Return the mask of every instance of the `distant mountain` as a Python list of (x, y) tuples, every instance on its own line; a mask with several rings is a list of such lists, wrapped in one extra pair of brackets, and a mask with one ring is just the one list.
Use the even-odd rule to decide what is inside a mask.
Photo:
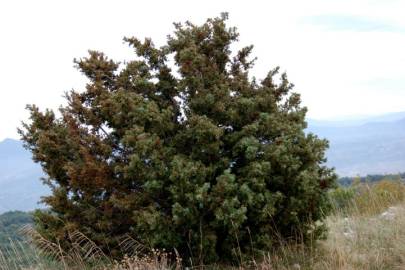
[(405, 118), (405, 112), (397, 112), (393, 113), (386, 114), (373, 116), (361, 116), (345, 117), (334, 119), (323, 120), (307, 119), (308, 123), (312, 126), (333, 127), (340, 127), (357, 126), (375, 122), (393, 122), (398, 121)]
[(308, 120), (308, 130), (318, 135), (319, 137), (328, 139), (330, 143), (330, 148), (327, 153), (328, 161), (328, 165), (334, 166), (340, 176), (348, 176), (374, 174), (396, 173), (405, 171), (405, 112), (367, 118), (349, 121), (320, 121)]
[(22, 142), (17, 140), (7, 139), (0, 143), (0, 213), (13, 210), (29, 211), (39, 207), (37, 203), (40, 199), (40, 196), (46, 195), (49, 191), (41, 182), (40, 179), (43, 175), (40, 166), (32, 161), (31, 154), (22, 147)]

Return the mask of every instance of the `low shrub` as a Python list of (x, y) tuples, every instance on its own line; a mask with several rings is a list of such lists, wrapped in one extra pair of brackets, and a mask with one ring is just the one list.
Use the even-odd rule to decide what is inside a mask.
[(357, 194), (354, 198), (354, 205), (357, 211), (361, 214), (368, 214), (372, 215), (381, 212), (389, 206), (403, 201), (405, 192), (405, 187), (404, 183), (400, 181), (387, 180), (383, 180), (375, 184), (363, 184), (356, 187), (356, 192)]
[(334, 211), (340, 212), (346, 214), (352, 213), (353, 211), (364, 215), (371, 215), (379, 213), (391, 205), (399, 203), (403, 201), (405, 197), (405, 184), (400, 180), (383, 180), (376, 183), (362, 183), (358, 182), (348, 187), (339, 187), (330, 191), (329, 194), (333, 207)]
[(329, 193), (332, 204), (333, 210), (336, 211), (342, 211), (347, 212), (353, 205), (356, 192), (355, 188), (351, 187), (338, 187), (338, 188), (331, 190)]
[(223, 261), (235, 261), (244, 255), (251, 256), (272, 248), (281, 239), (296, 240), (297, 235), (303, 234), (302, 240), (323, 236), (326, 227), (322, 223), (330, 209), (327, 191), (335, 185), (336, 175), (325, 163), (325, 152), (329, 143), (306, 131), (306, 108), (301, 105), (300, 95), (294, 92), (286, 74), (278, 75), (279, 68), (272, 69), (263, 80), (253, 80), (249, 73), (254, 62), (250, 56), (253, 47), (246, 47), (235, 53), (231, 51), (238, 40), (236, 29), (226, 25), (227, 14), (210, 20), (200, 26), (189, 23), (176, 25), (176, 30), (163, 47), (155, 47), (149, 38), (143, 42), (135, 38), (124, 39), (134, 50), (136, 60), (120, 64), (107, 58), (103, 53), (91, 51), (89, 56), (76, 61), (77, 68), (90, 79), (84, 91), (72, 91), (66, 94), (67, 103), (58, 114), (50, 110), (44, 112), (34, 105), (27, 107), (31, 114), (29, 123), (24, 123), (20, 131), (25, 147), (33, 153), (33, 159), (41, 165), (52, 194), (42, 199), (50, 211), (35, 211), (34, 219), (37, 229), (46, 240), (59, 243), (67, 251), (77, 244), (68, 236), (79, 230), (104, 253), (119, 260), (124, 256), (120, 248), (121, 239), (128, 235), (149, 249), (177, 251), (185, 260), (201, 264)]

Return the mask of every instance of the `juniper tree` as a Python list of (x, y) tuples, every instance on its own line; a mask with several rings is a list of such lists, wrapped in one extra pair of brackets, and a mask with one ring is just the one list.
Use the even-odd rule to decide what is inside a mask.
[(305, 117), (307, 109), (301, 105), (300, 95), (292, 91), (293, 87), (285, 74), (279, 74), (279, 68), (272, 69), (262, 81), (252, 79), (249, 73), (255, 61), (250, 57), (253, 46), (244, 47), (232, 54), (230, 46), (238, 41), (238, 30), (226, 26), (227, 15), (223, 14), (220, 18), (208, 19), (202, 26), (189, 23), (175, 25), (174, 35), (169, 36), (164, 46), (156, 47), (150, 39), (124, 38), (125, 42), (134, 49), (134, 59), (121, 64), (108, 58), (101, 52), (89, 51), (89, 56), (75, 61), (77, 68), (89, 79), (85, 89), (66, 93), (67, 105), (60, 108), (60, 118), (51, 110), (42, 111), (35, 105), (27, 106), (32, 118), (19, 130), (25, 145), (32, 152), (34, 160), (40, 163), (47, 177), (43, 180), (52, 190), (52, 195), (42, 198), (51, 211), (37, 211), (35, 218), (38, 230), (47, 238), (69, 246), (68, 232), (79, 230), (112, 256), (121, 256), (119, 244), (123, 236), (130, 236), (146, 247), (176, 249), (182, 256), (191, 257), (200, 262), (208, 262), (231, 257), (238, 247), (243, 254), (268, 249), (280, 239), (303, 239), (319, 235), (323, 228), (320, 223), (328, 212), (327, 190), (335, 183), (334, 171), (324, 165), (328, 142), (304, 131), (306, 127)]

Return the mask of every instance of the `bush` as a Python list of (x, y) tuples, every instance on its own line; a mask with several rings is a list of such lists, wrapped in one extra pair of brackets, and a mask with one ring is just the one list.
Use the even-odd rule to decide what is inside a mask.
[(396, 204), (403, 201), (405, 192), (405, 185), (401, 181), (389, 180), (382, 180), (374, 184), (366, 184), (360, 185), (357, 189), (358, 195), (354, 199), (354, 203), (357, 211), (362, 214), (376, 214), (384, 210), (391, 205)]
[(329, 194), (334, 210), (341, 213), (348, 214), (353, 214), (353, 213), (369, 215), (373, 215), (385, 210), (389, 206), (402, 202), (404, 200), (405, 192), (405, 184), (400, 180), (395, 180), (386, 179), (373, 183), (363, 183), (357, 182), (348, 187), (338, 187), (330, 191)]
[(352, 208), (354, 203), (354, 199), (356, 195), (356, 192), (355, 188), (351, 187), (337, 187), (337, 188), (330, 191), (329, 193), (334, 211), (347, 212)]
[(304, 241), (311, 234), (320, 235), (323, 226), (313, 227), (327, 215), (330, 207), (327, 191), (334, 183), (336, 178), (333, 170), (326, 167), (324, 153), (329, 143), (304, 132), (306, 108), (300, 105), (300, 95), (291, 92), (293, 86), (284, 74), (278, 77), (278, 68), (273, 70), (260, 82), (250, 78), (249, 72), (254, 63), (249, 58), (253, 46), (244, 47), (233, 56), (229, 47), (239, 39), (236, 29), (225, 27), (226, 15), (220, 18), (210, 19), (200, 27), (190, 23), (177, 24), (174, 36), (169, 37), (166, 45), (157, 49), (149, 38), (142, 42), (135, 38), (125, 38), (126, 42), (135, 49), (136, 59), (120, 65), (99, 52), (90, 51), (90, 57), (74, 61), (89, 80), (85, 90), (80, 92), (72, 91), (66, 94), (68, 105), (60, 109), (61, 117), (57, 118), (52, 110), (42, 112), (34, 105), (28, 106), (32, 122), (24, 124), (20, 132), (27, 148), (31, 150), (35, 160), (41, 164), (48, 178), (43, 181), (53, 189), (53, 194), (43, 199), (49, 206), (50, 212), (37, 212), (35, 218), (38, 230), (48, 239), (66, 246), (70, 245), (69, 232), (80, 231), (106, 252), (117, 258), (123, 255), (120, 245), (123, 237), (129, 236), (147, 248), (177, 250), (188, 263), (190, 258), (199, 263), (235, 258), (236, 254), (250, 253), (271, 248), (278, 238), (291, 239), (303, 234)]
[(374, 185), (373, 187), (378, 196), (389, 204), (392, 204), (397, 203), (403, 201), (405, 192), (405, 187), (402, 181), (384, 180), (382, 180)]

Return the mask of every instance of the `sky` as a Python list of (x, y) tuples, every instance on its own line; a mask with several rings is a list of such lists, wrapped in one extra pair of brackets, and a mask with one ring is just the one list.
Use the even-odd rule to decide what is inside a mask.
[(235, 48), (254, 44), (253, 55), (258, 58), (251, 74), (259, 79), (264, 78), (268, 71), (277, 66), (287, 73), (290, 81), (295, 84), (295, 91), (301, 94), (304, 105), (308, 107), (308, 117), (316, 119), (335, 119), (349, 116), (374, 115), (392, 112), (405, 111), (405, 15), (405, 1), (397, 0), (309, 0), (261, 1), (211, 0), (189, 1), (184, 0), (158, 1), (111, 1), (95, 0), (77, 1), (14, 0), (0, 2), (0, 141), (6, 137), (19, 138), (16, 129), (28, 116), (25, 104), (36, 104), (42, 109), (48, 108), (55, 109), (65, 103), (63, 93), (72, 89), (83, 90), (86, 82), (85, 78), (74, 68), (73, 59), (86, 56), (89, 49), (102, 51), (114, 60), (121, 61), (133, 58), (133, 52), (122, 40), (123, 36), (151, 37), (157, 45), (163, 45), (167, 35), (174, 31), (173, 22), (182, 22), (189, 20), (195, 23), (203, 23), (207, 18), (219, 16), (221, 12), (229, 12), (229, 26), (236, 26), (240, 34), (240, 42)]

